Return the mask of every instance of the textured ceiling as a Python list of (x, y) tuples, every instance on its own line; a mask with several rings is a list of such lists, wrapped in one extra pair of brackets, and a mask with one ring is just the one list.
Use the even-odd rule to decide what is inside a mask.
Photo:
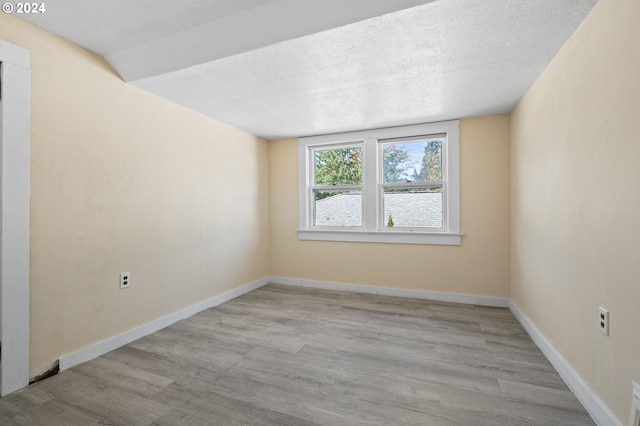
[[(207, 115), (268, 139), (303, 136), (510, 112), (595, 4), (597, 0), (493, 0), (384, 1), (364, 0), (371, 8), (365, 11), (346, 7), (344, 15), (339, 7), (326, 8), (330, 1), (305, 0), (307, 14), (300, 10), (303, 0), (151, 1), (84, 1), (58, 0), (64, 4), (81, 4), (75, 15), (51, 19), (47, 14), (47, 24), (31, 21), (101, 54), (132, 84)], [(115, 19), (133, 5), (145, 4), (155, 12), (141, 19), (139, 10), (104, 32), (90, 30), (96, 28), (95, 19)], [(232, 27), (226, 39), (206, 37)], [(89, 5), (99, 5), (100, 18), (96, 18)], [(311, 4), (325, 4), (325, 9), (312, 10)], [(356, 4), (359, 0), (342, 0), (342, 4)], [(242, 32), (252, 33), (252, 39), (243, 39)], [(204, 41), (213, 48), (197, 48)]]
[(205, 63), (244, 52), (378, 16), (435, 0), (134, 0), (58, 0), (48, 5), (46, 13), (16, 15), (23, 19), (72, 41), (103, 56), (127, 82)]
[(47, 30), (58, 34), (103, 56), (134, 47), (202, 25), (211, 21), (220, 20), (268, 2), (271, 0), (115, 0), (55, 0), (47, 5), (45, 14), (17, 15)]

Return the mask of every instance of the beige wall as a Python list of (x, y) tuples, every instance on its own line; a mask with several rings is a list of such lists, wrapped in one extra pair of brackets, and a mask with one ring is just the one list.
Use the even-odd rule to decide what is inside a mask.
[[(631, 380), (640, 381), (640, 52), (640, 2), (636, 0), (600, 0), (592, 12), (512, 113), (512, 238), (511, 291), (514, 301), (622, 422), (626, 424), (631, 400)], [(610, 336), (606, 337), (598, 331), (598, 305), (610, 309)]]
[(508, 297), (509, 255), (509, 116), (502, 115), (461, 121), (460, 151), (461, 187), (461, 228), (464, 233), (461, 246), (452, 246), (299, 241), (297, 237), (298, 218), (297, 175), (297, 139), (270, 142), (271, 248), (271, 275), (285, 277), (399, 288), (499, 297)]
[[(640, 317), (637, 306), (640, 299), (640, 185), (640, 119), (639, 1), (635, 0), (602, 0), (509, 118), (505, 115), (461, 120), (461, 222), (464, 235), (461, 246), (441, 246), (297, 241), (297, 140), (285, 140), (269, 143), (124, 84), (99, 57), (7, 15), (0, 14), (0, 37), (32, 51), (31, 234), (31, 369), (47, 366), (55, 359), (266, 275), (400, 288), (511, 298), (623, 422), (628, 414), (631, 378), (640, 381)], [(611, 337), (598, 334), (596, 317), (599, 304), (611, 310)], [(132, 271), (132, 289), (118, 290), (118, 273)]]
[[(30, 331), (31, 370), (37, 370), (66, 353), (70, 353), (246, 283), (268, 276), (268, 142), (183, 108), (123, 83), (99, 57), (5, 14), (0, 14), (0, 38), (29, 49), (32, 55)], [(119, 272), (132, 272), (132, 288), (125, 290), (118, 289)]]

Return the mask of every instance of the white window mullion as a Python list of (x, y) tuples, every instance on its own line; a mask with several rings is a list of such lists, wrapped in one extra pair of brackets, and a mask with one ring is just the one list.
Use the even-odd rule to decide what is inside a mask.
[(309, 229), (311, 222), (311, 213), (310, 204), (311, 194), (310, 181), (311, 168), (309, 163), (310, 151), (308, 147), (304, 145), (298, 145), (298, 177), (299, 217), (299, 229)]
[(459, 128), (457, 126), (448, 131), (447, 136), (446, 150), (443, 157), (443, 171), (446, 175), (446, 181), (443, 187), (443, 202), (445, 207), (444, 218), (446, 225), (446, 231), (453, 233), (460, 233), (460, 205), (459, 201), (460, 195), (459, 172)]
[(366, 231), (374, 231), (378, 230), (379, 218), (379, 206), (380, 204), (378, 186), (378, 170), (379, 159), (377, 146), (378, 142), (377, 138), (367, 137), (364, 142), (364, 169), (363, 173), (364, 177), (363, 199), (363, 222)]

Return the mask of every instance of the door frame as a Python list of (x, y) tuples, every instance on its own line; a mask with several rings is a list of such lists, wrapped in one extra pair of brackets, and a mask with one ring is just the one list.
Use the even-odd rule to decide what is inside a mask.
[(0, 182), (2, 190), (0, 200), (0, 286), (1, 316), (0, 336), (2, 343), (2, 358), (0, 362), (0, 395), (4, 396), (28, 385), (29, 379), (29, 198), (30, 134), (30, 102), (31, 56), (28, 50), (0, 39), (0, 69), (2, 84), (0, 115)]

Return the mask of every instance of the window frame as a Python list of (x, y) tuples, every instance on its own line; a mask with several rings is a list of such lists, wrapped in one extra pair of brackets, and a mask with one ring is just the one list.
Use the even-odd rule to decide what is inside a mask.
[[(299, 138), (298, 143), (298, 186), (299, 220), (298, 236), (300, 240), (340, 241), (392, 243), (461, 245), (460, 218), (459, 152), (459, 119), (444, 122), (432, 123)], [(389, 228), (382, 226), (383, 204), (383, 187), (382, 170), (382, 146), (390, 140), (405, 138), (421, 138), (434, 136), (443, 138), (442, 154), (443, 228)], [(362, 143), (362, 163), (363, 171), (362, 194), (362, 227), (317, 227), (313, 225), (313, 200), (311, 188), (313, 181), (314, 166), (312, 160), (312, 154), (317, 148), (352, 146)], [(417, 186), (426, 186), (431, 183), (421, 183)]]

